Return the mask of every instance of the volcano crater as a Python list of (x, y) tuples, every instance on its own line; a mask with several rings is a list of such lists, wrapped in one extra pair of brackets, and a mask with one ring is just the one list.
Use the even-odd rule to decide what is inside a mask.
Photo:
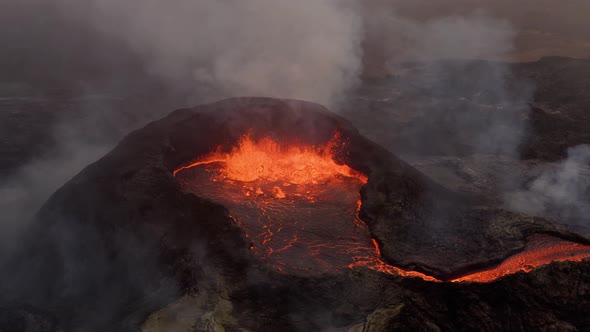
[[(434, 182), (388, 151), (365, 138), (347, 121), (319, 105), (302, 101), (261, 98), (236, 98), (188, 110), (180, 110), (170, 116), (180, 118), (168, 137), (173, 152), (168, 155), (168, 168), (180, 183), (182, 190), (222, 205), (228, 209), (232, 219), (240, 226), (255, 256), (271, 265), (275, 270), (297, 275), (335, 273), (344, 268), (367, 267), (380, 272), (405, 276), (417, 276), (427, 280), (456, 280), (489, 281), (494, 279), (469, 279), (467, 275), (490, 269), (518, 252), (567, 246), (574, 252), (568, 260), (590, 256), (589, 248), (562, 239), (588, 243), (586, 238), (544, 220), (488, 206), (477, 197), (465, 197)], [(317, 165), (303, 165), (314, 156), (325, 159), (330, 165), (327, 170)], [(292, 175), (298, 172), (303, 174), (328, 173), (302, 183)], [(239, 166), (237, 179), (227, 174), (228, 159)], [(288, 178), (270, 174), (265, 178), (261, 173), (280, 168)], [(530, 269), (527, 261), (511, 272)]]

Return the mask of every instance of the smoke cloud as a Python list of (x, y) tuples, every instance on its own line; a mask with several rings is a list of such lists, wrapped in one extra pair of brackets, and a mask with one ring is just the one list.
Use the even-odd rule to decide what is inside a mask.
[(529, 180), (524, 189), (507, 195), (506, 202), (509, 208), (533, 215), (542, 216), (551, 216), (560, 220), (574, 222), (588, 219), (590, 212), (590, 145), (580, 145), (569, 149), (567, 159), (554, 165), (544, 166), (538, 175)]
[(0, 208), (3, 212), (2, 219), (2, 231), (0, 252), (4, 253), (15, 245), (18, 239), (17, 235), (26, 228), (30, 219), (43, 202), (56, 190), (86, 165), (108, 151), (106, 146), (93, 146), (72, 142), (61, 146), (52, 157), (35, 160), (20, 168), (13, 178), (4, 182), (0, 188), (0, 194), (2, 198), (0, 202)]
[(514, 39), (517, 33), (511, 23), (507, 20), (492, 16), (481, 10), (466, 13), (462, 15), (456, 15), (437, 17), (423, 21), (404, 16), (391, 10), (391, 6), (379, 7), (369, 6), (365, 15), (370, 18), (365, 21), (368, 57), (377, 53), (379, 60), (392, 63), (410, 61), (428, 61), (446, 59), (489, 59), (500, 58), (514, 49)]
[[(119, 39), (131, 48), (145, 63), (148, 71), (170, 82), (190, 84), (201, 97), (205, 95), (210, 99), (243, 95), (260, 95), (310, 100), (331, 105), (342, 92), (352, 87), (356, 82), (360, 68), (361, 18), (355, 10), (353, 1), (325, 0), (283, 1), (263, 0), (247, 1), (227, 0), (217, 1), (211, 0), (137, 1), (133, 0), (119, 1), (112, 0), (75, 2), (62, 0), (61, 12), (64, 16), (88, 22), (103, 35)], [(208, 94), (198, 93), (205, 88)]]
[[(372, 137), (377, 133), (381, 136), (373, 138), (400, 154), (445, 154), (458, 155), (484, 153), (517, 156), (519, 145), (526, 130), (528, 103), (532, 100), (534, 88), (529, 82), (514, 77), (510, 63), (488, 62), (480, 59), (499, 59), (514, 49), (515, 30), (509, 22), (478, 11), (457, 15), (420, 20), (402, 16), (386, 7), (368, 7), (366, 15), (372, 18), (365, 23), (367, 37), (364, 43), (364, 62), (371, 65), (364, 68), (367, 76), (382, 76), (385, 71), (394, 76), (391, 81), (392, 90), (380, 100), (382, 106), (376, 107), (378, 116), (357, 111), (357, 106), (346, 114), (363, 124), (366, 134)], [(405, 127), (391, 129), (391, 125), (408, 121)], [(441, 141), (447, 146), (439, 148)], [(381, 40), (384, 46), (376, 47)], [(372, 108), (371, 103), (363, 108)]]
[[(515, 81), (508, 63), (497, 62), (493, 63), (461, 61), (445, 62), (436, 62), (422, 70), (423, 83), (431, 96), (448, 101), (459, 101), (460, 107), (432, 109), (426, 120), (435, 126), (437, 122), (445, 124), (450, 133), (456, 133), (459, 142), (464, 142), (472, 146), (470, 153), (501, 154), (515, 156), (524, 133), (528, 103), (532, 98), (533, 87), (520, 80)], [(514, 31), (508, 22), (492, 18), (480, 13), (474, 13), (463, 17), (448, 17), (433, 21), (412, 31), (417, 42), (415, 48), (410, 57), (419, 61), (426, 61), (456, 59), (484, 59), (497, 58), (513, 49)]]

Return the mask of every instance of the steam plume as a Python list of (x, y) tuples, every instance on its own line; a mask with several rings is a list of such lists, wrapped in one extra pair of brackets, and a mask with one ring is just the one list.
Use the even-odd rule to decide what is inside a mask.
[(580, 145), (569, 149), (567, 159), (554, 165), (545, 166), (539, 175), (530, 180), (523, 190), (508, 194), (506, 198), (506, 204), (512, 209), (533, 215), (557, 217), (563, 221), (578, 222), (589, 219), (590, 211), (590, 145)]

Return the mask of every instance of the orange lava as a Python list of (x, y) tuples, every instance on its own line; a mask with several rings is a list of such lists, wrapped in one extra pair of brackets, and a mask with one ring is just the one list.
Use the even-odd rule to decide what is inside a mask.
[[(367, 183), (367, 177), (346, 165), (338, 164), (334, 161), (333, 150), (341, 144), (340, 135), (336, 134), (325, 146), (313, 147), (282, 146), (269, 137), (265, 138), (255, 143), (249, 135), (242, 137), (237, 147), (233, 148), (230, 153), (222, 153), (219, 149), (204, 158), (176, 170), (174, 175), (182, 170), (202, 165), (220, 162), (224, 164), (220, 174), (223, 179), (244, 182), (260, 181), (299, 185), (320, 184), (336, 176), (355, 177), (363, 183)], [(276, 189), (280, 193), (280, 188)]]
[(251, 248), (258, 257), (277, 270), (293, 274), (312, 274), (332, 272), (339, 269), (360, 266), (380, 269), (387, 265), (380, 261), (377, 249), (374, 245), (367, 227), (358, 217), (360, 206), (359, 190), (367, 181), (367, 177), (346, 165), (337, 163), (335, 155), (344, 144), (336, 133), (329, 142), (320, 146), (304, 146), (282, 145), (268, 137), (255, 141), (248, 135), (241, 138), (237, 145), (228, 152), (222, 152), (221, 148), (175, 171), (175, 175), (186, 189), (200, 196), (220, 203), (228, 208), (234, 219), (244, 230), (252, 243)]
[[(436, 278), (414, 271), (408, 271), (391, 265), (381, 260), (381, 254), (377, 241), (371, 237), (368, 227), (358, 216), (361, 205), (359, 191), (368, 180), (366, 176), (345, 165), (336, 162), (335, 153), (346, 144), (337, 132), (330, 141), (321, 146), (306, 146), (282, 145), (268, 137), (255, 141), (248, 135), (243, 136), (235, 147), (228, 152), (222, 152), (221, 148), (173, 172), (186, 190), (226, 206), (252, 242), (250, 247), (257, 256), (278, 271), (294, 274), (306, 274), (327, 273), (346, 268), (366, 267), (386, 274), (421, 278), (428, 281), (439, 282)], [(545, 235), (531, 236), (524, 251), (509, 258), (497, 266), (456, 278), (451, 282), (489, 282), (503, 276), (521, 271), (528, 272), (534, 268), (551, 262), (568, 260), (577, 261), (590, 256), (590, 246), (569, 242)]]
[(590, 257), (590, 246), (578, 243), (571, 242), (551, 236), (546, 235), (536, 234), (528, 238), (528, 243), (525, 250), (510, 257), (497, 266), (477, 272), (452, 280), (454, 282), (489, 282), (497, 279), (501, 277), (521, 271), (528, 272), (540, 266), (548, 264), (552, 262), (571, 261), (579, 261)]
[(355, 262), (349, 265), (349, 268), (359, 267), (361, 266), (366, 267), (379, 272), (392, 275), (397, 275), (407, 277), (417, 277), (427, 281), (439, 282), (440, 280), (422, 273), (415, 271), (406, 270), (396, 267), (385, 262), (380, 259), (381, 253), (377, 241), (374, 239), (372, 239), (373, 247), (374, 245), (376, 255), (373, 258), (372, 256), (364, 257), (368, 260), (363, 260), (362, 258)]

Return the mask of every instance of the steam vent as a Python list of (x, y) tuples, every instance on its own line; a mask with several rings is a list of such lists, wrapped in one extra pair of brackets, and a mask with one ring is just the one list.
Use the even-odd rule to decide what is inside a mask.
[(388, 330), (435, 331), (507, 330), (522, 331), (576, 331), (576, 326), (590, 326), (590, 303), (590, 252), (590, 232), (558, 225), (548, 220), (507, 211), (481, 198), (455, 192), (431, 180), (382, 147), (362, 136), (349, 122), (315, 103), (264, 98), (237, 98), (177, 111), (127, 136), (113, 151), (78, 174), (47, 201), (27, 235), (30, 244), (14, 262), (14, 278), (3, 286), (3, 292), (11, 294), (11, 283), (28, 282), (27, 294), (12, 295), (42, 310), (37, 323), (75, 331), (81, 326), (98, 326), (103, 331), (199, 331), (203, 330), (314, 331), (329, 326), (340, 331), (377, 331)]

